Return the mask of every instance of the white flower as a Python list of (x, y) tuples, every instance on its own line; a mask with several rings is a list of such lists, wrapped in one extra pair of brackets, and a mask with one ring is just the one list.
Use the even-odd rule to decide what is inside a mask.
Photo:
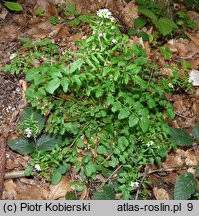
[(82, 40), (84, 40), (88, 37), (84, 35), (82, 38)]
[(32, 133), (32, 130), (29, 128), (27, 128), (24, 130), (25, 132), (26, 137), (30, 138)]
[(10, 56), (10, 60), (14, 59), (17, 55), (16, 53), (12, 53)]
[(97, 11), (97, 16), (101, 17), (102, 18), (110, 19), (112, 23), (114, 20), (115, 22), (115, 18), (113, 17), (111, 12), (107, 9), (101, 9)]
[(33, 167), (38, 171), (41, 171), (41, 168), (39, 164), (37, 164)]
[(135, 181), (137, 182), (131, 182), (130, 185), (132, 188), (136, 188), (139, 187), (139, 182)]
[(97, 16), (101, 17), (102, 18), (109, 18), (112, 14), (109, 10), (105, 8), (106, 9), (101, 9), (97, 11)]
[(172, 83), (168, 83), (168, 85), (170, 88), (174, 88), (173, 84)]
[(149, 147), (153, 145), (154, 143), (155, 142), (151, 141), (147, 143), (146, 146)]
[(117, 40), (116, 39), (112, 39), (112, 43), (116, 44), (117, 42)]
[(99, 33), (99, 37), (102, 37), (103, 35), (103, 33)]

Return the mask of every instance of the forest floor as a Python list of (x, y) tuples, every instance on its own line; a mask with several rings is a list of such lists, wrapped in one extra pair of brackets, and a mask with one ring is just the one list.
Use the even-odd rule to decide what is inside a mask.
[[(70, 28), (65, 21), (53, 26), (48, 17), (54, 16), (58, 6), (47, 1), (37, 1), (20, 1), (24, 4), (25, 10), (19, 13), (9, 11), (4, 7), (0, 13), (0, 110), (0, 134), (5, 137), (8, 141), (18, 136), (16, 127), (23, 109), (28, 103), (25, 99), (24, 92), (27, 88), (27, 84), (24, 80), (23, 74), (13, 75), (2, 71), (5, 65), (11, 61), (13, 54), (17, 51), (24, 51), (20, 37), (26, 37), (32, 40), (40, 40), (49, 37), (61, 48), (65, 49), (74, 46), (75, 41), (88, 33), (87, 27), (81, 27), (78, 31)], [(23, 176), (9, 177), (8, 173), (19, 173), (25, 169), (30, 159), (30, 155), (23, 156), (14, 152), (8, 147), (6, 147), (6, 156), (5, 179), (3, 189), (2, 199), (26, 200), (51, 199), (64, 199), (66, 192), (74, 190), (69, 183), (74, 179), (72, 174), (64, 176), (59, 184), (55, 186), (51, 185), (43, 179), (37, 178), (28, 178)], [(199, 163), (199, 148), (195, 148), (191, 147), (180, 147), (174, 152), (169, 153), (166, 160), (160, 165), (156, 165), (148, 167), (149, 179), (153, 182), (147, 189), (148, 199), (173, 199), (173, 193), (175, 182), (181, 173), (187, 171), (194, 173), (194, 168), (186, 168), (186, 166), (191, 166)], [(156, 62), (161, 68), (162, 73), (170, 74), (165, 66), (167, 63), (177, 65), (180, 60), (187, 60), (191, 65), (193, 70), (198, 70), (199, 64), (199, 36), (197, 32), (199, 31), (199, 14), (189, 9), (188, 14), (196, 22), (197, 27), (188, 33), (187, 39), (178, 39), (174, 38), (164, 42), (161, 46), (166, 44), (173, 52), (173, 57), (166, 62), (162, 55), (160, 54), (158, 46), (152, 48), (148, 42), (144, 42), (139, 38), (132, 35), (130, 39), (143, 46), (151, 60)], [(169, 99), (173, 105), (176, 115), (174, 120), (168, 122), (171, 127), (180, 128), (185, 130), (190, 133), (199, 119), (199, 87), (194, 86), (194, 93), (189, 93), (179, 90)], [(125, 30), (131, 28), (131, 24), (137, 15), (137, 6), (131, 2), (125, 5), (112, 3), (115, 1), (104, 1), (86, 3), (79, 1), (74, 1), (74, 4), (85, 14), (92, 12), (93, 14), (98, 8), (106, 7), (117, 15)], [(92, 199), (92, 190), (86, 187), (85, 190), (78, 195), (80, 199)], [(43, 16), (35, 16), (34, 11), (39, 8), (46, 12)], [(186, 73), (190, 73), (191, 69), (185, 69)], [(98, 181), (102, 180), (99, 175)], [(199, 192), (199, 186), (196, 191)]]

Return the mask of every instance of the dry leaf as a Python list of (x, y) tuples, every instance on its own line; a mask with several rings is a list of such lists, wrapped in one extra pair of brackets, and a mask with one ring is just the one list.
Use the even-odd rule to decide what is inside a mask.
[(52, 184), (49, 189), (50, 189), (50, 191), (48, 199), (51, 199), (56, 200), (62, 198), (64, 198), (66, 193), (73, 190), (70, 185), (70, 184), (72, 181), (72, 179), (68, 177), (64, 176), (63, 176), (61, 181), (59, 182), (60, 183), (54, 186)]
[(14, 180), (7, 180), (4, 182), (3, 189), (2, 199), (7, 200), (11, 200), (15, 199), (17, 192), (16, 193), (17, 188), (17, 185), (12, 181)]
[(33, 185), (27, 185), (27, 183), (24, 187), (24, 185), (19, 186), (19, 189), (16, 196), (16, 200), (43, 200), (45, 197), (45, 189), (44, 189), (41, 187)]
[(153, 193), (157, 201), (158, 200), (169, 200), (170, 198), (168, 193), (165, 189), (161, 188), (159, 188), (155, 187), (154, 189), (153, 187)]

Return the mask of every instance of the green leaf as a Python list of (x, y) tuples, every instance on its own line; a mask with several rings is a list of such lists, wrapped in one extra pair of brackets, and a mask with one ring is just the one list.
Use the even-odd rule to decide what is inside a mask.
[(103, 192), (98, 192), (98, 191), (94, 193), (93, 198), (93, 200), (115, 200), (115, 194), (112, 187), (108, 186), (103, 186)]
[(32, 141), (21, 138), (17, 138), (13, 140), (8, 143), (8, 145), (12, 150), (17, 152), (22, 155), (28, 154), (32, 153), (35, 149), (34, 144)]
[(174, 188), (174, 199), (177, 200), (186, 200), (190, 198), (191, 196), (195, 191), (197, 187), (197, 181), (192, 173), (187, 172), (187, 173), (180, 175), (180, 177), (178, 178)]
[(77, 147), (83, 149), (85, 146), (82, 138), (79, 138), (76, 143)]
[(163, 35), (164, 36), (170, 33), (175, 29), (177, 28), (177, 25), (171, 20), (167, 18), (160, 18), (156, 24), (155, 24), (157, 28)]
[(61, 83), (59, 78), (55, 78), (53, 79), (49, 82), (47, 83), (46, 87), (45, 87), (47, 92), (51, 94), (53, 94), (56, 89), (60, 86), (60, 82)]
[(81, 66), (84, 62), (84, 60), (83, 59), (79, 59), (77, 60), (71, 64), (70, 65), (69, 72), (72, 73), (76, 71), (78, 68), (79, 70)]
[(68, 88), (70, 81), (68, 78), (65, 77), (61, 79), (61, 85), (63, 88), (63, 90), (66, 94), (68, 92)]
[(139, 17), (135, 19), (134, 22), (134, 27), (138, 29), (142, 29), (147, 22), (146, 20), (140, 17)]
[(139, 9), (139, 12), (146, 16), (147, 17), (151, 19), (152, 19), (153, 22), (156, 22), (157, 21), (157, 17), (156, 16), (151, 10), (145, 9)]
[(74, 191), (70, 191), (65, 194), (65, 199), (68, 200), (77, 200), (77, 198)]
[(30, 166), (26, 168), (24, 172), (25, 177), (26, 176), (29, 176), (34, 175), (33, 168), (34, 167)]
[(118, 119), (122, 119), (127, 118), (130, 114), (129, 108), (127, 107), (123, 108), (122, 108), (119, 113), (118, 115)]
[(199, 177), (199, 163), (195, 168), (195, 173), (196, 177)]
[(127, 147), (129, 145), (129, 141), (128, 140), (125, 136), (121, 136), (118, 140), (118, 145), (121, 146)]
[(144, 133), (146, 133), (148, 130), (150, 123), (149, 119), (146, 117), (142, 116), (141, 118), (140, 116), (139, 125)]
[(108, 156), (109, 153), (108, 152), (106, 147), (101, 145), (99, 146), (98, 146), (97, 150), (98, 154), (102, 154), (103, 155)]
[(193, 135), (199, 142), (199, 122), (197, 122), (193, 130)]
[(13, 11), (22, 11), (23, 10), (22, 6), (18, 3), (7, 1), (4, 2), (7, 8)]
[(45, 117), (35, 108), (27, 106), (28, 107), (25, 107), (21, 115), (20, 120), (20, 121), (24, 121), (26, 119), (30, 119), (31, 115), (34, 113), (33, 119), (37, 121), (38, 122), (38, 126), (40, 131), (41, 132), (44, 127), (45, 121)]
[(62, 174), (64, 174), (70, 170), (71, 166), (70, 164), (62, 164), (64, 165), (60, 165), (57, 169), (57, 171), (58, 171)]
[(129, 117), (129, 125), (130, 127), (134, 127), (139, 121), (139, 119), (137, 115), (133, 113), (133, 115), (132, 113)]
[(189, 133), (181, 129), (177, 128), (171, 128), (171, 141), (177, 145), (180, 146), (189, 146), (193, 144), (193, 140), (191, 136), (190, 137)]
[(92, 177), (90, 176), (96, 172), (96, 168), (94, 163), (90, 163), (88, 164), (84, 167), (85, 176), (86, 175), (88, 177)]
[(111, 110), (113, 112), (119, 111), (121, 108), (122, 107), (120, 102), (118, 101), (116, 102), (114, 102), (112, 107)]
[(39, 85), (41, 83), (45, 81), (45, 77), (40, 74), (35, 74), (34, 79), (35, 85)]
[(42, 150), (47, 151), (52, 150), (56, 145), (60, 145), (64, 142), (62, 137), (60, 136), (45, 134), (37, 141), (38, 150)]
[(84, 190), (85, 188), (85, 183), (76, 181), (74, 181), (70, 183), (70, 186), (75, 188), (76, 191), (80, 192)]
[(52, 172), (51, 177), (51, 183), (52, 185), (56, 185), (60, 182), (62, 177), (62, 173), (60, 171), (56, 169), (56, 170)]

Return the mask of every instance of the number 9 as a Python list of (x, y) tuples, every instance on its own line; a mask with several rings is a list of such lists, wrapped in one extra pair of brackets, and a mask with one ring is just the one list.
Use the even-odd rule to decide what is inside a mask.
[(187, 205), (188, 211), (192, 211), (193, 209), (193, 204), (192, 203), (188, 203)]

